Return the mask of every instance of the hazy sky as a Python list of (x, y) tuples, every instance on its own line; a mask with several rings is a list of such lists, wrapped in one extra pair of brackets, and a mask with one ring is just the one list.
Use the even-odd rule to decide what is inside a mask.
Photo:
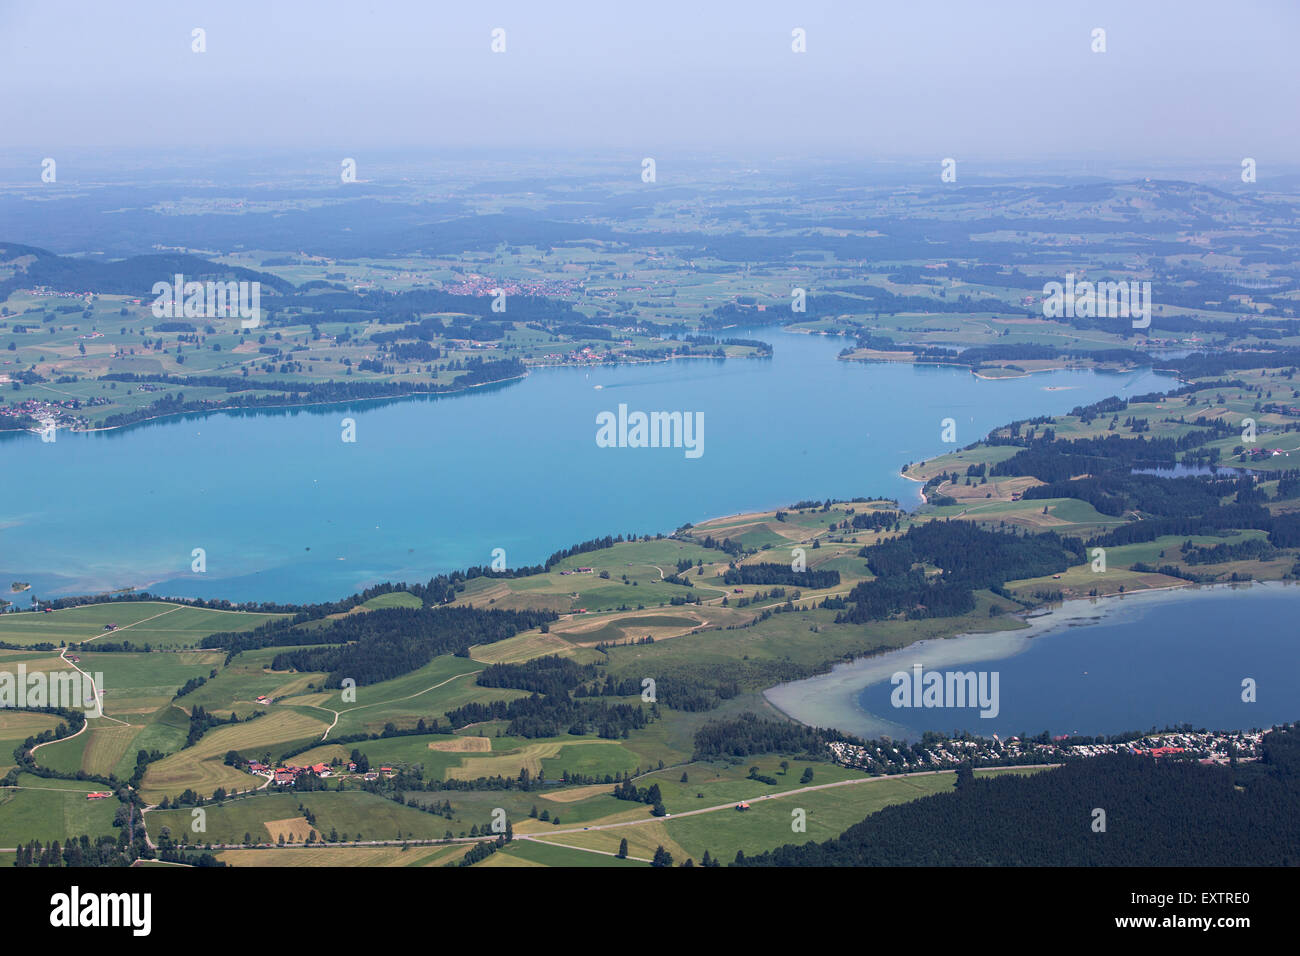
[[(546, 149), (625, 149), (648, 155), (676, 150), (813, 155), (1188, 159), (1254, 157), (1262, 163), (1300, 161), (1300, 73), (1295, 64), (1300, 8), (1294, 0), (1077, 3), (1048, 0), (969, 2), (562, 2), (491, 3), (469, 2), (79, 2), (0, 0), (0, 54), (6, 94), (0, 98), (0, 147), (46, 154), (68, 147), (136, 147), (187, 150), (316, 147), (356, 156), (368, 148), (515, 147)], [(807, 53), (791, 52), (791, 30), (807, 30)], [(506, 29), (506, 53), (491, 53), (491, 30)], [(1105, 28), (1107, 53), (1092, 53), (1092, 29)], [(206, 29), (206, 53), (191, 52), (193, 28)]]

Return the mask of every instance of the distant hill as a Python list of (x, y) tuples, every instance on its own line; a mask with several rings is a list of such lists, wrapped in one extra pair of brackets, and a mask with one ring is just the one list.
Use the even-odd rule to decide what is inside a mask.
[(296, 290), (292, 283), (271, 274), (222, 264), (195, 255), (170, 253), (137, 256), (111, 261), (61, 256), (40, 248), (0, 241), (0, 268), (6, 276), (0, 283), (0, 301), (18, 289), (42, 286), (61, 292), (92, 292), (149, 297), (155, 282), (168, 280), (176, 274), (183, 274), (187, 281), (259, 281), (264, 289), (286, 294)]

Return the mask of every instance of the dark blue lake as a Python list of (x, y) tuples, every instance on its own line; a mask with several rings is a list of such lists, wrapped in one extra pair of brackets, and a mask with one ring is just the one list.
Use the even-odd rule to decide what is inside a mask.
[[(868, 736), (918, 739), (922, 732), (963, 730), (986, 736), (1042, 733), (1095, 735), (1189, 723), (1198, 729), (1260, 728), (1294, 720), (1300, 707), (1300, 654), (1296, 652), (1295, 623), (1300, 616), (1300, 586), (1274, 583), (1241, 587), (1167, 591), (1100, 600), (1068, 602), (1061, 611), (1035, 620), (1026, 630), (931, 641), (838, 667), (832, 674), (783, 685), (768, 692), (769, 699), (798, 719)], [(924, 672), (997, 674), (997, 716), (980, 717), (978, 707), (894, 707), (893, 673), (910, 673), (917, 663)], [(1243, 702), (1243, 680), (1255, 681), (1255, 702)]]

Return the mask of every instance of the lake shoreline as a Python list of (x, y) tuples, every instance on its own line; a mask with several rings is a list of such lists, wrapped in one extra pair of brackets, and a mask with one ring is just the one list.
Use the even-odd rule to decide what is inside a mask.
[[(1048, 610), (1017, 615), (1024, 626), (993, 632), (958, 631), (940, 639), (924, 639), (904, 646), (862, 656), (832, 665), (831, 669), (808, 678), (776, 684), (763, 690), (764, 701), (794, 722), (809, 726), (830, 728), (846, 721), (856, 726), (899, 726), (859, 706), (859, 698), (864, 689), (888, 678), (894, 657), (905, 651), (928, 653), (936, 659), (931, 666), (971, 664), (983, 660), (1004, 660), (1026, 650), (1031, 640), (1072, 627), (1086, 627), (1101, 623), (1124, 612), (1143, 613), (1152, 606), (1151, 598), (1184, 601), (1197, 594), (1265, 587), (1276, 593), (1288, 585), (1278, 581), (1253, 581), (1196, 585), (1191, 583), (1064, 601)], [(958, 644), (950, 644), (957, 639), (966, 639)]]
[[(388, 395), (315, 402), (290, 403), (271, 405), (217, 405), (209, 409), (172, 412), (151, 416), (120, 425), (77, 429), (65, 426), (70, 434), (86, 434), (105, 433), (125, 430), (137, 425), (192, 416), (234, 412), (257, 412), (274, 413), (281, 410), (337, 407), (376, 402), (399, 401), (407, 399), (463, 395), (475, 389), (524, 380), (536, 369), (593, 368), (612, 368), (621, 365), (643, 365), (669, 363), (680, 360), (705, 359), (724, 362), (729, 359), (706, 355), (676, 355), (659, 359), (641, 359), (568, 365), (562, 364), (539, 363), (527, 366), (524, 374), (458, 387), (452, 387), (436, 391), (420, 391), (402, 392)], [(43, 422), (44, 427), (13, 430), (39, 435), (49, 426)], [(771, 359), (770, 355), (743, 356), (744, 359)], [(322, 384), (337, 384), (332, 379)]]
[[(837, 345), (825, 338), (760, 327), (749, 336), (777, 343), (773, 360), (751, 362), (651, 360), (533, 374), (455, 393), (382, 396), (234, 409), (214, 408), (146, 419), (151, 428), (118, 427), (100, 441), (70, 439), (44, 454), (15, 454), (13, 502), (3, 516), (15, 579), (40, 575), (43, 596), (72, 596), (128, 587), (238, 602), (321, 603), (383, 581), (422, 580), (482, 563), (489, 547), (504, 547), (520, 565), (541, 562), (560, 544), (626, 530), (630, 502), (617, 495), (591, 495), (583, 475), (600, 473), (610, 486), (638, 490), (633, 511), (638, 532), (671, 534), (687, 519), (700, 523), (752, 512), (779, 510), (807, 497), (893, 499), (904, 512), (923, 504), (916, 479), (900, 480), (900, 466), (939, 453), (921, 426), (925, 399), (975, 411), (976, 431), (984, 432), (1015, 416), (1027, 400), (1046, 413), (1064, 414), (1070, 400), (1011, 382), (985, 388), (953, 368), (932, 377), (905, 366), (841, 369), (832, 360)], [(679, 453), (609, 452), (591, 441), (593, 416), (616, 399), (652, 409), (675, 403), (707, 411), (714, 440), (701, 460), (684, 460)], [(777, 381), (805, 381), (806, 400), (841, 410), (818, 429), (801, 428), (791, 455), (773, 453), (769, 423), (790, 410)], [(869, 404), (880, 388), (917, 399), (873, 424), (869, 440), (841, 446), (831, 436), (854, 420), (845, 399)], [(137, 516), (101, 507), (64, 462), (104, 462), (98, 496), (148, 504)], [(1042, 384), (1077, 386), (1088, 400), (1112, 394), (1112, 384), (1087, 372), (1048, 377)], [(529, 475), (534, 493), (554, 504), (540, 511), (518, 498), (519, 460), (554, 463)], [(330, 421), (354, 414), (366, 447), (340, 441)], [(207, 576), (186, 574), (195, 544), (220, 557)], [(459, 503), (453, 510), (410, 507), (412, 487), (425, 496)]]
[[(405, 399), (460, 395), (474, 389), (510, 382), (523, 381), (528, 375), (527, 371), (522, 375), (438, 391), (414, 391), (390, 395), (317, 402), (290, 403), (271, 405), (218, 405), (209, 409), (172, 412), (151, 416), (120, 425), (80, 429), (68, 428), (69, 434), (90, 434), (114, 432), (153, 422), (196, 416), (235, 412), (255, 412), (274, 413), (282, 410), (337, 407), (375, 402), (398, 401)], [(46, 429), (21, 429), (30, 434), (40, 435)]]

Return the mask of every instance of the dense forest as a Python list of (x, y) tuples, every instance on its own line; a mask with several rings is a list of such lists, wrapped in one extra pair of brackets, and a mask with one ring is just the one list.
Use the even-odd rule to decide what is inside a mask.
[(1237, 482), (1201, 479), (1192, 477), (1158, 477), (1150, 475), (1107, 472), (1097, 476), (1052, 482), (1026, 489), (1022, 496), (1026, 501), (1068, 497), (1087, 502), (1102, 514), (1117, 517), (1128, 511), (1137, 511), (1154, 516), (1186, 516), (1200, 514), (1219, 506), (1221, 498), (1234, 492)]
[(342, 646), (308, 647), (276, 655), (272, 665), (277, 670), (328, 671), (327, 686), (338, 687), (344, 678), (355, 679), (357, 687), (390, 679), (420, 668), (438, 655), (450, 653), (465, 656), (472, 645), (494, 643), (558, 618), (552, 611), (523, 611), (483, 610), (465, 607), (436, 608), (381, 608), (340, 618), (308, 631), (290, 631), (280, 636), (288, 643)]
[(1188, 433), (1180, 439), (1135, 437), (1113, 434), (1100, 438), (1056, 440), (1050, 434), (1035, 440), (1026, 448), (989, 469), (990, 476), (1031, 476), (1046, 482), (1064, 481), (1074, 476), (1134, 468), (1170, 468), (1175, 464), (1177, 452), (1196, 447), (1217, 437), (1212, 431)]
[(500, 663), (490, 665), (479, 674), (476, 682), (479, 686), (517, 689), (539, 694), (551, 695), (571, 691), (588, 681), (594, 680), (599, 673), (593, 664), (579, 664), (571, 659), (549, 655), (518, 663)]
[[(789, 846), (737, 861), (737, 865), (764, 866), (1060, 866), (1142, 866), (1157, 861), (1166, 866), (1300, 866), (1300, 736), (1295, 729), (1267, 734), (1264, 759), (1258, 764), (1222, 766), (1127, 755), (1101, 756), (1030, 775), (1009, 774), (988, 778), (960, 772), (957, 790), (886, 808), (829, 841)], [(1095, 809), (1104, 810), (1105, 832), (1094, 831)]]
[(79, 837), (69, 837), (61, 843), (57, 840), (48, 842), (34, 841), (18, 846), (13, 866), (18, 867), (126, 867), (132, 865), (133, 857), (128, 848), (117, 837), (105, 835), (98, 837), (92, 841), (90, 837), (83, 835)]
[(740, 757), (768, 753), (812, 756), (821, 759), (824, 755), (826, 742), (830, 739), (840, 739), (840, 735), (788, 721), (763, 720), (753, 713), (746, 712), (733, 719), (709, 721), (697, 731), (694, 737), (694, 760), (705, 760), (723, 757)]
[[(909, 619), (960, 615), (975, 607), (974, 590), (999, 587), (1007, 581), (1060, 572), (1084, 559), (1083, 544), (1074, 538), (1062, 538), (1052, 532), (1035, 535), (1021, 535), (983, 530), (971, 521), (945, 520), (910, 526), (906, 533), (859, 550), (876, 579), (856, 584), (845, 599), (827, 598), (821, 606), (840, 611), (835, 621), (862, 624), (902, 614)], [(939, 574), (926, 573), (927, 566), (940, 570)]]
[(724, 583), (728, 585), (746, 584), (755, 585), (786, 585), (816, 589), (831, 587), (840, 584), (840, 573), (834, 570), (817, 570), (813, 569), (797, 570), (786, 564), (770, 563), (742, 564), (728, 569), (723, 576)]
[(508, 720), (507, 735), (530, 738), (594, 734), (606, 739), (626, 738), (630, 731), (645, 728), (652, 717), (639, 705), (572, 700), (566, 692), (544, 697), (536, 694), (510, 701), (473, 702), (446, 713), (453, 727), (458, 728), (488, 720)]

